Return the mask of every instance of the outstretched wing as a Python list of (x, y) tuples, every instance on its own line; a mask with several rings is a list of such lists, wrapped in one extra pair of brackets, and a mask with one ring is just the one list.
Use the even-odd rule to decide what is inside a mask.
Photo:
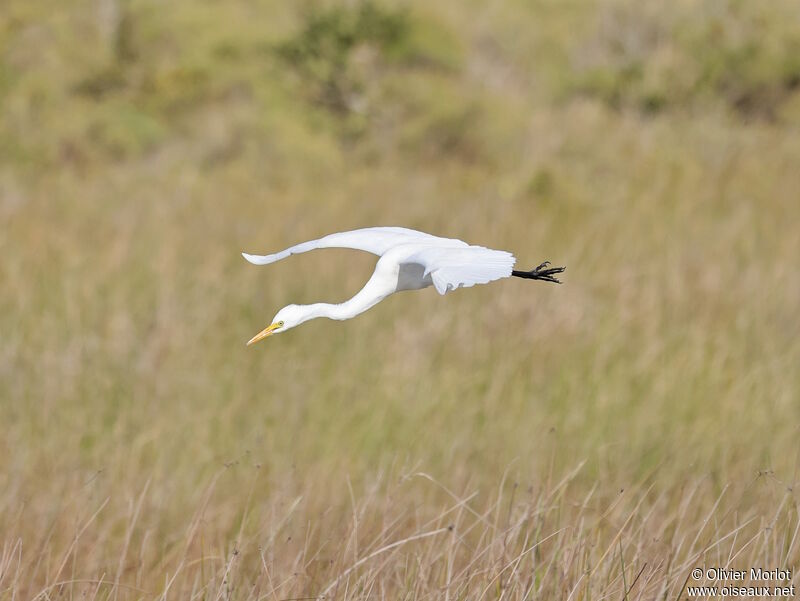
[(450, 244), (468, 246), (462, 241), (441, 238), (415, 230), (399, 227), (371, 227), (345, 232), (331, 234), (319, 239), (301, 243), (274, 254), (266, 255), (255, 255), (242, 253), (243, 257), (252, 264), (263, 265), (273, 263), (294, 254), (302, 253), (321, 248), (347, 248), (365, 251), (380, 256), (390, 249), (401, 244), (426, 243), (437, 241), (446, 241)]
[(512, 270), (517, 259), (509, 252), (468, 245), (464, 247), (448, 247), (430, 246), (411, 255), (403, 262), (419, 264), (424, 267), (424, 277), (430, 276), (435, 289), (442, 295), (459, 287), (470, 287), (476, 284), (484, 284), (499, 279), (511, 276)]

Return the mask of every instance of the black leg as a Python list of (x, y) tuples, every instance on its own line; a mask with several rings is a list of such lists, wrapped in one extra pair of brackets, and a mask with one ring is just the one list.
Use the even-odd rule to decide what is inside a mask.
[(554, 283), (562, 283), (554, 276), (565, 271), (565, 267), (560, 267), (548, 268), (550, 261), (545, 261), (535, 268), (529, 271), (524, 271), (512, 270), (512, 276), (527, 279), (547, 281)]

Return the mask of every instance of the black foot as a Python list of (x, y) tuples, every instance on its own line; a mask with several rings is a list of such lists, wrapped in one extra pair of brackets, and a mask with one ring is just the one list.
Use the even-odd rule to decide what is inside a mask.
[(524, 271), (512, 270), (512, 276), (528, 279), (547, 281), (560, 284), (561, 282), (556, 278), (554, 276), (565, 271), (565, 267), (560, 267), (548, 268), (550, 261), (546, 261), (529, 271)]

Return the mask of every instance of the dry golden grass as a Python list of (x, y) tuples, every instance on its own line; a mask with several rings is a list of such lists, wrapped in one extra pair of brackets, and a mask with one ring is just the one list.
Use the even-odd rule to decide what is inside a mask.
[[(651, 3), (495, 3), (467, 14), (458, 2), (405, 4), (411, 33), (383, 46), (369, 40), (348, 55), (345, 68), (317, 81), (274, 51), (313, 18), (284, 3), (78, 2), (66, 8), (19, 0), (0, 8), (0, 535), (0, 599), (678, 599), (694, 566), (782, 568), (799, 565), (800, 257), (800, 97), (793, 79), (793, 2), (776, 2), (774, 14), (740, 3), (681, 3), (673, 9)], [(548, 259), (568, 267), (562, 286), (508, 280), (440, 297), (432, 290), (394, 296), (351, 322), (315, 321), (252, 348), (243, 345), (285, 303), (344, 300), (368, 278), (374, 259), (352, 251), (321, 251), (260, 269), (243, 262), (238, 251), (266, 252), (329, 232), (377, 224), (403, 225), (513, 251), (524, 268)], [(334, 105), (324, 94), (336, 85)]]

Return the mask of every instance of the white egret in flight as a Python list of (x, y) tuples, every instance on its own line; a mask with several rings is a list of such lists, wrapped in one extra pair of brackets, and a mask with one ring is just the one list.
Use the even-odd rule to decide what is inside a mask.
[(548, 261), (529, 271), (512, 270), (516, 260), (512, 253), (470, 245), (461, 240), (444, 238), (401, 227), (372, 227), (327, 235), (323, 238), (302, 243), (271, 255), (255, 255), (241, 253), (246, 260), (257, 265), (270, 264), (292, 255), (320, 248), (347, 248), (365, 251), (379, 256), (373, 275), (359, 292), (349, 300), (339, 304), (319, 303), (307, 305), (290, 304), (277, 312), (271, 324), (252, 338), (247, 344), (253, 344), (277, 332), (283, 332), (309, 320), (321, 317), (337, 320), (345, 320), (364, 312), (395, 292), (420, 289), (433, 285), (441, 295), (460, 287), (469, 287), (512, 276), (529, 279), (561, 283), (553, 276), (564, 271), (563, 267), (548, 268)]

